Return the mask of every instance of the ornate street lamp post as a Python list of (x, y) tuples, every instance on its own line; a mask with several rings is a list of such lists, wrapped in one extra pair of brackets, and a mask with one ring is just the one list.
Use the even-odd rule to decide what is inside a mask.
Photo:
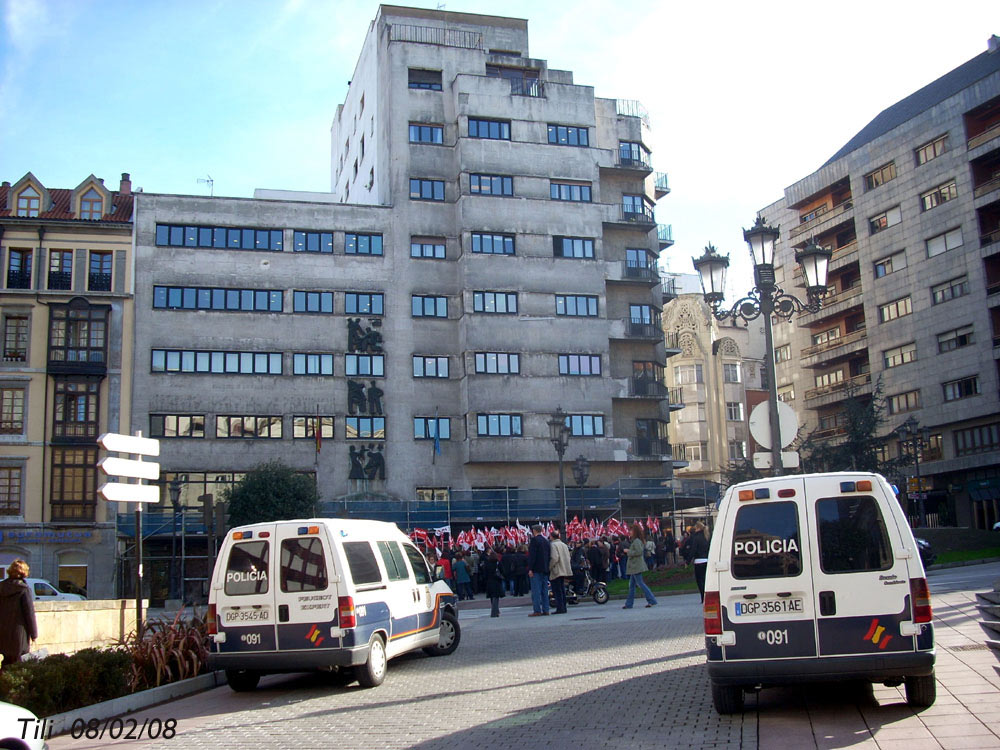
[(579, 519), (582, 524), (584, 521), (584, 502), (583, 487), (589, 478), (590, 464), (588, 460), (581, 454), (575, 461), (572, 466), (572, 470), (574, 478), (578, 486), (579, 494), (580, 512)]
[[(921, 480), (920, 469), (920, 452), (930, 444), (929, 428), (925, 426), (921, 427), (918, 420), (912, 415), (896, 428), (901, 444), (906, 445), (908, 439), (912, 439), (912, 454), (914, 460), (918, 514), (920, 527), (926, 527), (925, 496)], [(908, 488), (907, 497), (911, 494)]]
[(769, 424), (771, 436), (772, 469), (775, 477), (783, 474), (772, 325), (772, 315), (789, 321), (795, 312), (817, 312), (826, 293), (827, 271), (832, 250), (820, 246), (812, 241), (795, 254), (796, 261), (802, 265), (806, 278), (807, 303), (784, 292), (776, 284), (774, 268), (774, 247), (780, 233), (777, 228), (766, 225), (763, 217), (758, 215), (754, 227), (743, 232), (754, 263), (755, 287), (728, 310), (720, 310), (724, 297), (725, 280), (729, 262), (728, 256), (721, 256), (710, 243), (701, 258), (691, 259), (700, 276), (705, 300), (710, 306), (713, 316), (718, 320), (742, 318), (746, 323), (763, 316), (765, 338), (766, 370), (769, 383)]
[(547, 422), (550, 430), (550, 438), (558, 457), (559, 483), (561, 490), (562, 529), (565, 533), (567, 515), (566, 488), (564, 478), (563, 458), (568, 444), (571, 430), (567, 423), (567, 415), (562, 410), (560, 405)]
[(176, 560), (177, 520), (180, 509), (180, 504), (179, 500), (182, 486), (181, 480), (177, 476), (168, 484), (168, 491), (170, 500), (172, 507), (172, 527), (171, 550), (170, 581), (169, 580), (170, 596), (171, 599), (177, 599), (178, 590), (179, 588), (177, 579)]

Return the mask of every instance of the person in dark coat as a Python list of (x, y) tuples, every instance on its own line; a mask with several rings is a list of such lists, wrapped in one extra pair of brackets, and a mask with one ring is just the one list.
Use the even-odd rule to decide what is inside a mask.
[(0, 653), (3, 659), (0, 669), (21, 661), (22, 656), (30, 652), (30, 644), (37, 639), (37, 627), (32, 594), (25, 580), (29, 574), (29, 567), (25, 561), (19, 559), (12, 562), (7, 571), (7, 578), (0, 583)]
[(543, 533), (544, 529), (540, 524), (535, 524), (531, 527), (534, 534), (529, 544), (528, 551), (528, 573), (530, 580), (530, 584), (533, 612), (528, 616), (540, 616), (549, 614), (549, 606), (548, 589), (551, 553), (549, 540), (544, 537)]
[(515, 565), (515, 550), (513, 546), (508, 545), (500, 558), (500, 566), (503, 579), (504, 577), (507, 592), (512, 595), (516, 595), (515, 582), (516, 584)]
[(500, 617), (499, 604), (500, 598), (504, 597), (504, 578), (502, 572), (502, 567), (495, 551), (491, 547), (486, 553), (483, 565), (484, 575), (484, 586), (487, 598), (491, 601), (491, 617)]
[(513, 564), (515, 577), (515, 596), (523, 596), (528, 593), (529, 589), (528, 562), (527, 547), (523, 544), (519, 546), (514, 554)]
[(595, 580), (606, 583), (607, 581), (607, 571), (604, 562), (604, 556), (598, 540), (591, 540), (587, 542), (587, 556), (590, 566), (592, 576)]
[(703, 522), (699, 521), (694, 525), (689, 546), (690, 557), (694, 564), (694, 574), (702, 602), (704, 602), (705, 581), (710, 545), (708, 532)]

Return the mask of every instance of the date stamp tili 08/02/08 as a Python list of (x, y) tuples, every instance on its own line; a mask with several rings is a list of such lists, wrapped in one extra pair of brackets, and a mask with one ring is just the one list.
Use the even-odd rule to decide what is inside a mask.
[[(91, 719), (77, 718), (72, 722), (70, 734), (74, 740), (84, 738), (91, 739), (129, 740), (152, 739), (173, 739), (177, 732), (177, 719), (173, 718), (162, 719), (154, 717), (144, 719), (140, 725), (138, 719), (117, 717), (102, 720), (95, 718)], [(48, 740), (52, 738), (53, 724), (46, 719), (17, 718), (21, 725), (20, 737), (21, 741), (36, 740)]]

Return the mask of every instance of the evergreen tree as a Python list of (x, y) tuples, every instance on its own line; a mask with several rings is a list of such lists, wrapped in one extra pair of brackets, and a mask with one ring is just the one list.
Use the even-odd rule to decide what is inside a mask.
[(301, 518), (309, 518), (315, 516), (318, 497), (315, 482), (312, 477), (296, 472), (282, 462), (275, 460), (260, 465), (248, 473), (232, 488), (224, 491), (223, 498), (228, 502), (230, 527), (263, 522)]

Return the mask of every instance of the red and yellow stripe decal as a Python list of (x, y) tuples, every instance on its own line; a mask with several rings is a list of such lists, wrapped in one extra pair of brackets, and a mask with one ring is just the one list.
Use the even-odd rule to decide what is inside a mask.
[[(444, 594), (440, 593), (435, 595), (435, 606), (431, 623), (423, 627), (419, 627), (406, 631), (398, 633), (393, 633), (389, 639), (392, 640), (425, 631), (437, 626), (442, 604), (441, 599), (455, 599), (455, 594)], [(419, 614), (417, 618), (419, 623)]]

